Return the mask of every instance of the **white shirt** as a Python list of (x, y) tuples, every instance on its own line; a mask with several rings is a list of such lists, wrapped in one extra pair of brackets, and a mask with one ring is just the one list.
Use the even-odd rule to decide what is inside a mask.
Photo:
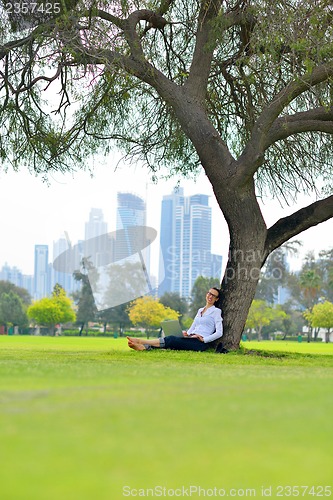
[(223, 332), (221, 311), (222, 310), (214, 306), (210, 306), (201, 317), (201, 313), (204, 308), (199, 309), (195, 318), (191, 326), (188, 331), (188, 335), (194, 334), (194, 333), (202, 336), (205, 343), (211, 342), (221, 337), (222, 337)]

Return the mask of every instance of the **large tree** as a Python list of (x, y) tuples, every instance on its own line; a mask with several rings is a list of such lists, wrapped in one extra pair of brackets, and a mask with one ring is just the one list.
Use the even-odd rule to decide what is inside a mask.
[[(27, 159), (36, 171), (46, 173), (51, 169), (77, 168), (88, 155), (103, 148), (107, 153), (112, 139), (129, 154), (145, 161), (156, 176), (161, 165), (168, 165), (171, 172), (189, 172), (202, 167), (212, 185), (217, 201), (229, 226), (230, 246), (227, 266), (223, 280), (224, 342), (227, 348), (237, 348), (262, 267), (270, 252), (297, 234), (333, 216), (333, 198), (331, 194), (333, 113), (332, 98), (333, 53), (332, 40), (332, 10), (330, 0), (191, 0), (74, 0), (63, 0), (47, 12), (20, 11), (13, 15), (8, 2), (4, 2), (0, 32), (1, 88), (0, 121), (2, 129), (0, 152), (2, 158), (15, 164)], [(298, 191), (317, 191), (318, 195), (321, 187), (325, 187), (320, 199), (267, 227), (257, 198), (266, 192), (291, 200)], [(43, 101), (51, 95), (60, 99), (53, 107)]]

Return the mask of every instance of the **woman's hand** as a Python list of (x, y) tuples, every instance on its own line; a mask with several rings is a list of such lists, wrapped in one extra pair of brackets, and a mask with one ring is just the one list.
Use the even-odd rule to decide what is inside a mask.
[(204, 341), (204, 339), (201, 335), (197, 334), (193, 334), (189, 336), (192, 338), (196, 338), (202, 342)]
[(182, 333), (184, 338), (185, 337), (189, 337), (189, 336), (187, 332), (188, 331), (184, 331)]

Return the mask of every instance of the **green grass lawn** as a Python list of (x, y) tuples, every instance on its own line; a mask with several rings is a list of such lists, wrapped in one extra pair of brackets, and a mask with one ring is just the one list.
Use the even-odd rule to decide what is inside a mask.
[(163, 351), (135, 352), (128, 349), (124, 339), (102, 338), (0, 336), (0, 496), (1, 500), (32, 500), (75, 499), (110, 500), (131, 497), (181, 496), (194, 498), (230, 496), (237, 497), (263, 497), (262, 488), (273, 498), (296, 495), (306, 499), (329, 495), (321, 487), (332, 486), (332, 428), (333, 346), (324, 344), (265, 342), (244, 342), (243, 347), (252, 351), (226, 354)]

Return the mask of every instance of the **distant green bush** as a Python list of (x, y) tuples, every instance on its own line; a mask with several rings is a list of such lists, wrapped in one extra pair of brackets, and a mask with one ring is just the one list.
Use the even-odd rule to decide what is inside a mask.
[[(279, 341), (282, 340), (290, 342), (288, 341), (293, 341), (297, 342), (298, 340), (298, 336), (288, 336), (284, 338), (282, 335), (277, 335), (275, 339)], [(302, 335), (302, 341), (307, 343), (308, 339), (307, 335)], [(322, 339), (320, 338), (314, 339), (316, 338), (312, 338), (311, 341), (312, 342), (322, 342)]]
[[(105, 333), (96, 329), (89, 329), (88, 332), (85, 330), (83, 330), (81, 336), (100, 337), (111, 337), (120, 336), (118, 329), (112, 330), (107, 330)], [(128, 335), (134, 337), (146, 337), (146, 333), (140, 330), (136, 330), (127, 330), (122, 333), (123, 338)], [(61, 335), (66, 336), (79, 336), (80, 331), (78, 327), (73, 329), (68, 329), (62, 330)], [(155, 337), (159, 336), (159, 330), (154, 331), (150, 331), (149, 334), (150, 337)]]

